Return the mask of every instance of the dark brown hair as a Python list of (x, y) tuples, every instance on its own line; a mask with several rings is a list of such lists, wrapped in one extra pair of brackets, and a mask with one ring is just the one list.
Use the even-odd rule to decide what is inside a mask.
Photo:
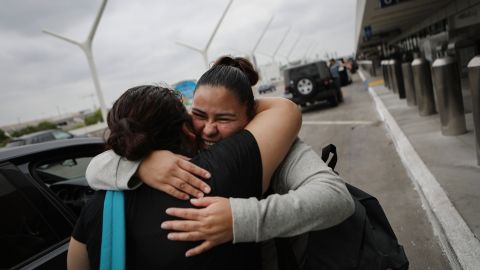
[(145, 157), (153, 150), (169, 150), (173, 152), (179, 152), (183, 146), (185, 136), (182, 131), (182, 125), (190, 119), (186, 110), (181, 101), (179, 93), (170, 89), (162, 87), (150, 85), (143, 85), (129, 89), (117, 99), (112, 108), (108, 114), (107, 120), (110, 130), (110, 134), (107, 140), (107, 149), (111, 149), (117, 154), (131, 160), (139, 160)]
[(201, 77), (198, 81), (196, 88), (202, 85), (217, 86), (222, 86), (233, 93), (237, 97), (241, 104), (245, 104), (248, 118), (252, 119), (255, 112), (255, 104), (252, 87), (254, 85), (258, 82), (259, 76), (251, 63), (247, 59), (240, 57), (233, 58), (229, 56), (224, 56), (215, 61), (214, 65), (206, 72)]

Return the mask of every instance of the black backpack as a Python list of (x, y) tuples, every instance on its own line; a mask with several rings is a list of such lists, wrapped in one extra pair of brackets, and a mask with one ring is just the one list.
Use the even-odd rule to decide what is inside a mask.
[[(355, 213), (343, 222), (333, 227), (323, 230), (309, 232), (306, 260), (302, 269), (315, 269), (338, 270), (356, 269), (361, 270), (406, 270), (410, 266), (403, 248), (399, 243), (378, 200), (367, 193), (351, 185), (346, 184), (347, 188), (355, 202)], [(289, 242), (287, 238), (276, 239), (277, 253), (279, 260), (279, 269), (299, 269)], [(328, 166), (334, 169), (337, 161), (336, 147), (331, 144), (322, 149), (322, 158), (326, 163), (331, 156)]]

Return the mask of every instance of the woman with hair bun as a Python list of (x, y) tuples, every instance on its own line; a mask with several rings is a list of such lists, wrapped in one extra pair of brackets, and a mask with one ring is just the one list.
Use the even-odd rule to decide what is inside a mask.
[[(286, 154), (300, 128), (301, 116), (297, 107), (292, 103), (281, 99), (258, 101), (256, 108), (256, 116), (245, 128), (214, 146), (195, 155), (190, 162), (211, 172), (212, 176), (209, 182), (212, 188), (211, 194), (219, 196), (254, 197), (260, 198), (263, 189), (269, 185), (271, 175)], [(165, 212), (168, 207), (191, 207), (190, 201), (180, 200), (143, 184), (135, 190), (123, 192), (124, 200), (124, 225), (117, 226), (126, 230), (119, 235), (125, 237), (126, 249), (123, 256), (110, 256), (114, 262), (131, 269), (259, 269), (261, 264), (259, 246), (252, 244), (233, 245), (227, 244), (215, 248), (210, 252), (190, 258), (185, 258), (185, 253), (196, 245), (196, 242), (180, 242), (168, 240), (166, 231), (160, 229), (160, 224), (170, 219)], [(141, 160), (155, 150), (163, 150), (188, 156), (198, 152), (198, 142), (192, 128), (191, 120), (176, 91), (163, 87), (147, 85), (132, 88), (126, 91), (114, 104), (108, 115), (107, 123), (111, 131), (106, 143), (109, 153), (122, 156), (131, 161)], [(84, 208), (75, 227), (70, 243), (67, 261), (68, 269), (96, 269), (105, 267), (104, 246), (103, 240), (109, 235), (101, 225), (110, 221), (104, 219), (106, 211), (110, 211), (107, 206), (108, 194), (99, 190)], [(277, 114), (288, 114), (287, 123), (275, 119)], [(276, 133), (285, 134), (275, 139), (270, 138)]]
[[(173, 231), (169, 234), (171, 240), (186, 241), (203, 241), (200, 245), (188, 251), (190, 255), (199, 254), (219, 244), (231, 242), (236, 243), (259, 242), (278, 237), (285, 237), (301, 235), (312, 230), (320, 230), (339, 224), (353, 213), (354, 207), (353, 201), (341, 178), (328, 167), (310, 146), (297, 139), (290, 149), (288, 155), (275, 172), (271, 181), (271, 188), (274, 194), (263, 199), (253, 198), (242, 198), (202, 197), (209, 193), (208, 189), (211, 182), (199, 180), (197, 176), (204, 177), (206, 172), (181, 158), (167, 151), (154, 151), (146, 158), (138, 162), (126, 161), (117, 155), (102, 154), (93, 159), (87, 171), (87, 179), (92, 187), (98, 189), (130, 189), (138, 187), (142, 182), (152, 187), (165, 192), (180, 199), (187, 199), (191, 196), (201, 198), (193, 203), (202, 209), (173, 209), (168, 213), (185, 221), (166, 221), (161, 227)], [(242, 129), (246, 126), (255, 114), (255, 110), (258, 103), (254, 98), (252, 87), (258, 80), (258, 75), (249, 60), (225, 56), (218, 59), (210, 69), (202, 75), (198, 81), (191, 110), (193, 127), (202, 141), (204, 149), (214, 145)], [(264, 256), (264, 265), (268, 267), (277, 263), (270, 256)], [(287, 124), (288, 115), (278, 114), (275, 119)], [(300, 251), (299, 264), (303, 262), (304, 254)], [(271, 138), (285, 136), (281, 133), (276, 133)], [(274, 144), (274, 140), (266, 143)], [(190, 215), (197, 215), (194, 219)], [(111, 180), (116, 176), (116, 181)]]

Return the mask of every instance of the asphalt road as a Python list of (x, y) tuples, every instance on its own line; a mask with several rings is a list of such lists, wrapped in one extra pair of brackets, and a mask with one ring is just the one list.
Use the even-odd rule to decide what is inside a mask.
[[(342, 89), (345, 101), (336, 107), (331, 107), (327, 104), (319, 104), (303, 111), (303, 125), (299, 135), (305, 142), (313, 146), (317, 153), (321, 153), (322, 147), (331, 143), (336, 144), (339, 157), (336, 169), (346, 181), (366, 191), (376, 197), (380, 202), (400, 242), (404, 247), (410, 262), (410, 269), (451, 269), (433, 233), (431, 225), (422, 206), (420, 198), (405, 170), (386, 130), (377, 113), (372, 99), (358, 76), (354, 76), (354, 83)], [(270, 93), (260, 96), (280, 96), (284, 90), (281, 84), (274, 93)]]

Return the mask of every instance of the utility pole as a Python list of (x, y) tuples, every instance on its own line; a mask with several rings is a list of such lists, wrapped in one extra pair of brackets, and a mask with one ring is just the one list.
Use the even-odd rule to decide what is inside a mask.
[(92, 43), (100, 20), (106, 5), (107, 0), (103, 0), (94, 22), (87, 37), (85, 41), (81, 42), (78, 42), (60, 35), (44, 30), (42, 32), (78, 46), (82, 49), (86, 56), (89, 65), (95, 88), (101, 109), (102, 117), (104, 123), (106, 123), (107, 114), (107, 110), (97, 73), (92, 51)]
[(204, 62), (206, 69), (209, 69), (208, 52), (208, 50), (223, 20), (231, 5), (233, 1), (234, 0), (229, 0), (229, 2), (221, 17), (219, 21), (215, 27), (213, 32), (208, 41), (205, 47), (206, 48), (200, 49), (195, 47), (187, 44), (183, 43), (177, 41), (176, 44), (187, 48), (197, 52), (201, 54), (204, 61)]

